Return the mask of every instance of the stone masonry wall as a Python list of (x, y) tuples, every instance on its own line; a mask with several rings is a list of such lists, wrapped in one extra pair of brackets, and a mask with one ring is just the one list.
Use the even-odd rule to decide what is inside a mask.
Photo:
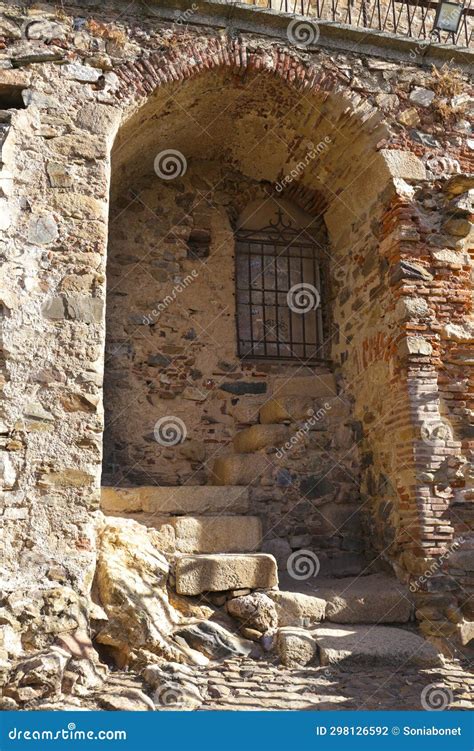
[[(239, 431), (258, 422), (258, 409), (271, 399), (276, 383), (295, 378), (301, 385), (294, 390), (302, 397), (308, 375), (329, 373), (328, 365), (306, 366), (298, 360), (292, 363), (254, 361), (240, 362), (236, 349), (234, 232), (239, 212), (248, 196), (258, 196), (271, 207), (275, 199), (264, 192), (271, 189), (209, 162), (193, 161), (181, 179), (166, 183), (155, 174), (142, 185), (133, 187), (140, 200), (129, 201), (130, 188), (115, 200), (110, 223), (107, 275), (107, 332), (104, 393), (105, 415), (103, 486), (162, 485), (203, 485), (213, 482), (212, 468), (216, 458), (233, 453), (233, 439)], [(349, 398), (324, 395), (311, 401), (318, 419), (302, 418), (293, 430), (303, 429), (295, 443), (279, 452), (266, 453), (267, 467), (252, 480), (252, 506), (264, 521), (264, 545), (270, 550), (288, 551), (306, 546), (317, 551), (323, 565), (360, 571), (365, 545), (358, 511), (359, 483), (358, 457)], [(184, 426), (177, 445), (161, 445), (154, 430), (159, 419)], [(290, 204), (292, 214), (284, 217), (295, 222), (299, 207)], [(196, 197), (204, 187), (208, 190), (206, 201), (199, 203)], [(193, 246), (193, 237), (204, 238), (204, 246)]]
[[(242, 95), (248, 107), (265, 99), (255, 81), (260, 76), (278, 91), (277, 108), (260, 131), (275, 159), (265, 175), (259, 150), (250, 158), (231, 152), (215, 127), (213, 159), (222, 159), (254, 179), (280, 181), (306, 153), (308, 138), (316, 144), (329, 133), (333, 146), (300, 174), (293, 189), (317, 192), (334, 254), (344, 258), (334, 310), (340, 338), (334, 347), (334, 359), (340, 358), (342, 390), (354, 399), (355, 416), (362, 424), (364, 479), (375, 545), (381, 528), (386, 538), (385, 554), (400, 576), (409, 577), (417, 592), (428, 562), (436, 567), (422, 584), (432, 603), (434, 589), (443, 619), (451, 617), (457, 631), (468, 628), (452, 602), (468, 587), (471, 466), (467, 372), (472, 344), (467, 260), (472, 210), (468, 205), (471, 182), (461, 176), (472, 171), (472, 87), (466, 75), (452, 66), (432, 72), (415, 56), (401, 66), (377, 56), (306, 50), (248, 32), (229, 37), (223, 29), (163, 22), (145, 9), (138, 19), (119, 3), (29, 9), (10, 3), (0, 5), (2, 125), (1, 187), (2, 229), (2, 487), (3, 558), (8, 591), (19, 587), (64, 588), (87, 594), (95, 566), (93, 511), (98, 505), (102, 458), (105, 291), (111, 152), (113, 141), (122, 147), (113, 167), (119, 173), (128, 172), (131, 182), (144, 174), (158, 134), (156, 119), (165, 124), (171, 100), (192, 83), (204, 87), (210, 69), (226, 71), (221, 97)], [(201, 150), (205, 138), (187, 124), (163, 147)], [(273, 134), (282, 118), (292, 135), (282, 147)], [(433, 439), (425, 411), (448, 423)], [(453, 596), (447, 583), (453, 571), (460, 585)], [(132, 148), (138, 129), (143, 134), (142, 149)], [(463, 548), (448, 549), (461, 533)], [(348, 329), (348, 308), (356, 319)], [(254, 127), (242, 131), (255, 140)], [(41, 608), (51, 607), (46, 595)]]

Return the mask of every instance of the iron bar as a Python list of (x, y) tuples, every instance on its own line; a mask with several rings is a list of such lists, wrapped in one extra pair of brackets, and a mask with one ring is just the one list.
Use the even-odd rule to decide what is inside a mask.
[(461, 47), (473, 48), (474, 44), (474, 8), (472, 0), (467, 0), (462, 10), (461, 19), (457, 32), (438, 32), (433, 29), (437, 9), (439, 5), (439, 0), (332, 0), (327, 3), (323, 0), (267, 0), (266, 4), (258, 0), (239, 0), (240, 2), (257, 7), (266, 7), (282, 13), (294, 13), (322, 21), (336, 22), (393, 33), (415, 39), (424, 39), (429, 41), (436, 37), (442, 43), (454, 43)]

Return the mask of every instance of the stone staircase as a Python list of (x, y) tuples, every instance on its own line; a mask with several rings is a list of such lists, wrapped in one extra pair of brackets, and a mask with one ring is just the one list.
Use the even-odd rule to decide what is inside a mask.
[[(271, 397), (257, 401), (252, 395), (248, 404), (241, 400), (239, 406), (242, 427), (233, 438), (233, 452), (217, 458), (212, 467), (212, 485), (202, 486), (102, 488), (102, 509), (107, 514), (132, 518), (157, 531), (162, 549), (174, 562), (170, 583), (178, 595), (209, 603), (217, 609), (217, 623), (204, 627), (212, 632), (230, 623), (238, 626), (240, 636), (276, 650), (283, 664), (290, 666), (312, 664), (317, 654), (329, 664), (347, 660), (362, 664), (398, 664), (401, 659), (417, 664), (438, 660), (435, 650), (413, 631), (414, 608), (408, 590), (389, 575), (367, 568), (354, 577), (328, 578), (315, 571), (314, 575), (302, 576), (280, 562), (280, 577), (276, 557), (261, 550), (265, 535), (263, 521), (266, 515), (253, 513), (252, 494), (265, 477), (278, 471), (279, 452), (309, 421), (318, 422), (317, 432), (327, 431), (326, 414), (333, 409), (333, 420), (347, 409), (337, 396), (333, 376), (326, 375), (319, 378), (274, 379)], [(178, 638), (209, 641), (212, 637), (198, 625), (182, 632)], [(222, 632), (217, 632), (217, 641), (222, 642)]]
[(286, 572), (279, 574), (275, 557), (259, 552), (261, 540), (261, 523), (258, 517), (246, 515), (249, 505), (249, 489), (238, 486), (116, 488), (102, 488), (102, 508), (108, 514), (131, 517), (160, 532), (167, 526), (175, 535), (170, 543), (175, 562), (171, 583), (177, 594), (198, 602), (208, 602), (216, 606), (217, 619), (209, 622), (214, 632), (223, 617), (227, 629), (231, 621), (242, 643), (249, 639), (264, 642), (267, 612), (272, 612), (268, 622), (273, 634), (267, 645), (284, 665), (291, 667), (314, 664), (317, 654), (320, 664), (367, 665), (399, 665), (403, 662), (415, 666), (438, 665), (437, 651), (414, 632), (413, 606), (408, 590), (386, 573), (374, 573), (361, 577), (347, 577), (332, 579), (316, 576), (299, 581)]

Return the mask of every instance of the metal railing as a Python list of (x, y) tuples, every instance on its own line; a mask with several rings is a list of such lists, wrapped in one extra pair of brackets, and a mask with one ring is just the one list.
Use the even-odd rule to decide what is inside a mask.
[(441, 3), (437, 0), (236, 0), (240, 2), (257, 7), (272, 9), (283, 13), (296, 14), (320, 20), (387, 32), (419, 40), (423, 43), (448, 43), (467, 48), (474, 46), (474, 0), (465, 0), (465, 4), (452, 2), (452, 6), (446, 5), (445, 12), (449, 14), (457, 5), (461, 5), (459, 25), (455, 31), (446, 31), (435, 28)]

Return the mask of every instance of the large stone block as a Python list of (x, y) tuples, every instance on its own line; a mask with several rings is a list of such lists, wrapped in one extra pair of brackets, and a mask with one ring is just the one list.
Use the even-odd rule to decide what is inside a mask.
[(234, 448), (237, 453), (248, 453), (255, 452), (269, 446), (281, 446), (290, 438), (290, 430), (284, 425), (255, 425), (237, 433), (233, 441)]
[(176, 547), (179, 552), (186, 553), (218, 553), (249, 552), (258, 550), (262, 539), (262, 527), (260, 519), (254, 516), (222, 516), (194, 517), (184, 516), (171, 518), (170, 522), (175, 529), (176, 537)]
[(185, 595), (196, 595), (209, 591), (222, 591), (242, 589), (272, 588), (278, 584), (278, 578), (276, 562), (272, 556), (266, 554), (220, 555), (183, 555), (177, 559), (175, 571), (177, 593)]
[(107, 512), (131, 512), (142, 511), (159, 514), (199, 514), (223, 512), (234, 513), (245, 513), (248, 509), (248, 489), (243, 487), (226, 487), (225, 490), (214, 486), (184, 486), (169, 487), (145, 486), (126, 488), (103, 487), (101, 493), (101, 505), (103, 510)]
[(262, 454), (236, 454), (218, 458), (214, 463), (212, 473), (212, 480), (214, 485), (244, 485), (246, 486), (257, 483), (264, 472), (271, 467), (267, 458)]
[(380, 153), (384, 160), (388, 172), (394, 178), (401, 178), (407, 180), (422, 180), (426, 179), (426, 170), (425, 166), (419, 158), (411, 152), (403, 150), (398, 150), (382, 149)]
[(312, 632), (319, 648), (320, 663), (325, 666), (334, 664), (343, 663), (344, 668), (351, 667), (375, 667), (379, 666), (396, 667), (417, 666), (422, 667), (437, 666), (441, 665), (442, 661), (434, 646), (415, 633), (403, 629), (384, 626), (355, 626), (351, 625), (346, 627), (330, 626), (319, 627)]
[(260, 409), (259, 415), (261, 424), (291, 422), (306, 419), (311, 416), (313, 409), (313, 403), (312, 398), (295, 396), (287, 396), (279, 398), (272, 399), (265, 403)]
[(311, 634), (300, 628), (283, 628), (278, 631), (277, 642), (277, 648), (282, 664), (288, 667), (293, 667), (304, 666), (315, 661), (317, 656), (317, 644)]
[(281, 591), (270, 591), (267, 596), (275, 602), (278, 618), (278, 624), (280, 627), (293, 626), (307, 626), (311, 624), (318, 623), (324, 619), (326, 607), (326, 600), (320, 597), (308, 595), (300, 593)]
[(382, 574), (375, 574), (367, 576), (345, 579), (339, 579), (337, 585), (331, 584), (318, 586), (318, 595), (327, 600), (326, 619), (336, 623), (401, 623), (409, 621), (413, 612), (413, 604), (408, 589), (394, 579)]

